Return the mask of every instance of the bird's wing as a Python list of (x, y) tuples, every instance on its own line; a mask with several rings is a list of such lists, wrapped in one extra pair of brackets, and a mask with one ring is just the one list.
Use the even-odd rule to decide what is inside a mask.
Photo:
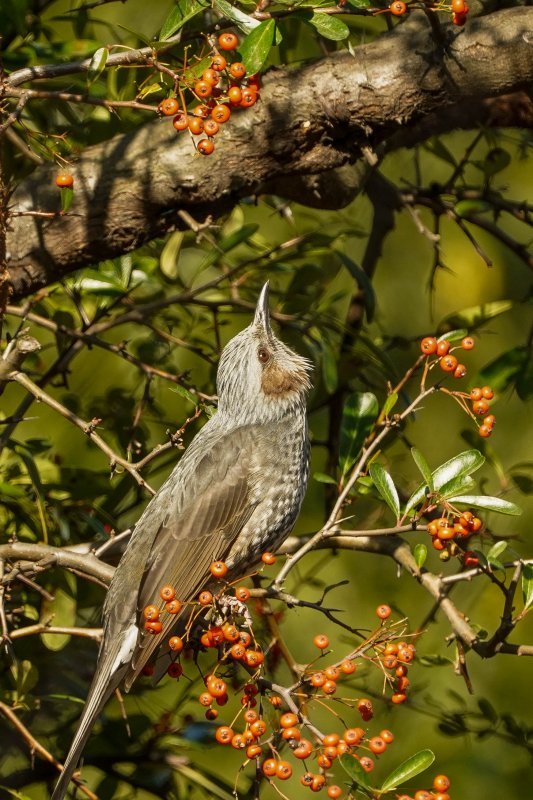
[[(154, 539), (146, 562), (138, 593), (138, 624), (142, 628), (142, 611), (148, 604), (164, 607), (158, 592), (166, 584), (176, 587), (177, 597), (183, 602), (191, 601), (204, 588), (211, 578), (209, 567), (214, 560), (223, 560), (259, 501), (252, 500), (252, 490), (258, 479), (256, 445), (258, 436), (256, 427), (239, 429), (220, 439), (197, 463), (192, 475), (187, 475), (187, 484), (190, 488), (190, 499), (183, 502), (183, 487), (176, 487), (175, 498), (163, 494), (162, 503), (168, 497), (168, 507)], [(176, 623), (176, 616), (162, 612), (160, 620), (163, 624), (163, 631), (156, 636), (142, 631), (137, 642), (125, 684), (127, 690), (153, 653), (165, 640)], [(183, 618), (190, 613), (190, 607), (181, 614)], [(161, 516), (154, 510), (155, 519)]]

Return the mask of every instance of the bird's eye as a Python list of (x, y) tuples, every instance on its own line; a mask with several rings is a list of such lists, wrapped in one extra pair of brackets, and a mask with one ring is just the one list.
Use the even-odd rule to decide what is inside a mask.
[(259, 361), (263, 364), (265, 364), (270, 360), (271, 356), (270, 352), (265, 348), (261, 347), (258, 350), (258, 357)]

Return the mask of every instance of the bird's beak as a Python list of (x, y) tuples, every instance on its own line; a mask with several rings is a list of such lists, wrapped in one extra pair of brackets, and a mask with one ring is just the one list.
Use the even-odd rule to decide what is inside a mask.
[(257, 302), (254, 320), (254, 325), (264, 333), (266, 337), (270, 338), (272, 335), (270, 324), (269, 299), (269, 282), (267, 281), (263, 287)]

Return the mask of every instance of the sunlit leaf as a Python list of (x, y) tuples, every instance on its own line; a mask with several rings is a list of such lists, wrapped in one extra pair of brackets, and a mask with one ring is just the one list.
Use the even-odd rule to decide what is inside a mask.
[(340, 764), (354, 782), (358, 785), (365, 788), (370, 788), (367, 774), (362, 767), (358, 759), (350, 754), (344, 754), (338, 759)]
[(160, 40), (166, 40), (179, 31), (183, 26), (187, 22), (206, 8), (210, 6), (210, 3), (203, 0), (180, 0), (169, 13), (162, 26), (160, 33)]
[(423, 749), (406, 760), (390, 773), (384, 782), (381, 787), (381, 792), (387, 792), (410, 780), (422, 772), (429, 768), (435, 759), (434, 753), (428, 749)]
[(339, 462), (339, 467), (343, 479), (354, 465), (364, 443), (374, 424), (379, 412), (379, 407), (377, 399), (372, 393), (355, 393), (349, 396), (345, 402), (341, 424)]
[(428, 550), (426, 545), (422, 543), (417, 543), (413, 549), (413, 554), (418, 567), (422, 568), (427, 558), (427, 554)]
[(491, 546), (487, 554), (487, 558), (489, 562), (498, 559), (501, 554), (506, 550), (508, 546), (508, 542), (504, 540), (500, 540)]
[(252, 30), (260, 25), (259, 21), (242, 12), (225, 0), (214, 0), (213, 5), (222, 15), (233, 22), (245, 33), (250, 33)]
[(470, 506), (509, 515), (519, 515), (523, 512), (518, 506), (511, 502), (503, 500), (501, 498), (489, 496), (461, 495), (448, 498), (450, 503)]
[(95, 81), (105, 68), (108, 59), (109, 53), (108, 49), (106, 47), (102, 47), (97, 49), (92, 58), (88, 70), (88, 78), (89, 82)]
[(370, 475), (379, 493), (395, 515), (397, 520), (400, 515), (400, 503), (398, 493), (393, 480), (389, 473), (385, 470), (383, 466), (378, 463), (372, 463), (369, 468)]
[(329, 475), (325, 473), (320, 472), (316, 472), (312, 475), (314, 480), (320, 483), (336, 485), (336, 481)]
[(178, 266), (179, 262), (179, 256), (185, 235), (183, 231), (176, 231), (169, 236), (162, 250), (160, 258), (160, 265), (161, 271), (165, 277), (171, 280), (175, 280), (178, 276), (179, 272)]
[[(473, 449), (461, 453), (449, 460), (432, 472), (434, 489), (437, 493), (444, 486), (448, 484), (453, 480), (468, 475), (481, 467), (486, 458), (477, 450)], [(406, 506), (406, 514), (424, 499), (426, 492), (426, 484), (421, 484), (410, 497)]]
[(446, 340), (450, 342), (454, 342), (462, 340), (469, 332), (465, 329), (455, 329), (447, 332), (438, 337), (438, 342)]
[(411, 454), (413, 459), (430, 491), (433, 491), (434, 487), (433, 477), (429, 466), (426, 460), (420, 451), (415, 447), (411, 447)]
[(315, 28), (320, 35), (329, 40), (336, 41), (340, 41), (345, 39), (350, 35), (350, 30), (346, 24), (337, 17), (317, 12), (313, 14), (307, 21)]
[(72, 187), (63, 187), (60, 191), (61, 212), (65, 213), (68, 212), (72, 204), (74, 193)]
[(276, 24), (274, 20), (270, 19), (263, 22), (248, 35), (240, 46), (239, 49), (242, 61), (245, 64), (248, 75), (252, 75), (260, 71), (264, 66), (268, 58), (273, 45), (276, 31)]
[(389, 394), (383, 406), (382, 413), (384, 417), (389, 417), (390, 413), (397, 403), (399, 398), (398, 394), (395, 392), (391, 392), (393, 393)]

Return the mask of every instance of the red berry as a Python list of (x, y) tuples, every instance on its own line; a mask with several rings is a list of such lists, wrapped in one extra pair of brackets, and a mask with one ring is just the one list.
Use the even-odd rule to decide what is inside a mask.
[(494, 396), (494, 392), (490, 386), (483, 386), (481, 390), (483, 398), (487, 400), (491, 400)]
[(183, 667), (178, 663), (171, 663), (167, 669), (167, 674), (172, 678), (178, 679), (183, 673)]
[(67, 174), (63, 173), (56, 176), (55, 182), (57, 187), (62, 188), (70, 188), (73, 186), (74, 180), (73, 176), (71, 174)]
[(487, 438), (491, 436), (492, 432), (492, 428), (484, 424), (479, 427), (478, 431), (479, 435), (483, 438)]
[(384, 620), (388, 618), (391, 614), (391, 610), (389, 606), (384, 604), (377, 606), (376, 613), (377, 615), (380, 619)]
[(366, 721), (370, 720), (373, 716), (373, 707), (372, 702), (368, 699), (360, 699), (357, 705), (358, 710), (362, 718)]
[(440, 358), (439, 365), (442, 370), (446, 372), (454, 372), (458, 364), (457, 358), (452, 355), (446, 355)]
[(168, 644), (170, 649), (174, 652), (178, 652), (178, 653), (182, 651), (184, 646), (183, 639), (179, 636), (172, 636), (169, 640)]
[(454, 371), (454, 378), (458, 379), (463, 378), (467, 374), (467, 370), (465, 365), (461, 364), (457, 364), (457, 365)]
[[(231, 51), (236, 49), (238, 45), (238, 38), (234, 33), (226, 32), (221, 34), (218, 38), (218, 45), (221, 50), (227, 51)], [(212, 62), (212, 66), (214, 67)]]
[(235, 62), (230, 66), (229, 71), (231, 76), (236, 79), (242, 79), (246, 73), (246, 69), (244, 65), (240, 62)]
[(212, 60), (211, 65), (211, 69), (217, 72), (221, 72), (226, 68), (227, 62), (224, 57), (220, 55), (216, 55)]
[(214, 142), (210, 139), (201, 139), (198, 143), (197, 147), (197, 151), (201, 154), (205, 156), (212, 154), (215, 148)]
[(177, 614), (182, 608), (182, 602), (176, 599), (174, 599), (169, 602), (165, 604), (165, 609), (168, 613), (173, 614)]
[(422, 339), (420, 344), (420, 348), (423, 354), (427, 355), (431, 355), (437, 352), (437, 341), (435, 337), (426, 337)]
[(472, 409), (474, 413), (481, 416), (486, 414), (489, 408), (489, 405), (486, 399), (480, 399), (482, 400), (477, 400), (473, 402)]
[(176, 114), (179, 109), (179, 105), (178, 101), (174, 98), (166, 98), (159, 104), (158, 111), (162, 114), (166, 116), (172, 116)]
[(213, 576), (218, 578), (225, 577), (228, 571), (228, 568), (224, 562), (220, 561), (214, 561), (210, 567), (210, 571)]
[(261, 561), (265, 564), (267, 565), (271, 565), (275, 563), (276, 561), (276, 557), (273, 553), (269, 552), (265, 552), (261, 557)]
[(157, 620), (159, 617), (159, 608), (154, 605), (149, 605), (144, 608), (143, 614), (146, 620)]
[(463, 26), (466, 22), (466, 14), (459, 14), (453, 13), (452, 16), (452, 23), (457, 26)]
[(448, 354), (451, 346), (449, 340), (443, 339), (437, 343), (437, 350), (436, 352), (439, 357), (442, 357)]
[(324, 634), (318, 634), (313, 638), (313, 643), (317, 648), (322, 650), (328, 648), (330, 643), (329, 638)]
[(450, 787), (450, 782), (449, 778), (445, 775), (437, 775), (434, 779), (433, 783), (433, 787), (436, 791), (441, 792), (446, 792)]
[(231, 111), (228, 105), (222, 104), (218, 104), (212, 109), (211, 114), (212, 119), (220, 125), (224, 123), (229, 119), (231, 115)]
[(257, 102), (259, 96), (258, 93), (253, 86), (243, 88), (241, 100), (239, 105), (245, 108), (249, 107), (253, 105)]
[(211, 604), (213, 600), (213, 596), (211, 592), (204, 590), (198, 596), (198, 600), (200, 604), (205, 606)]
[(160, 596), (165, 602), (169, 602), (174, 599), (176, 593), (174, 588), (168, 585), (163, 587), (160, 591)]
[(480, 400), (483, 396), (482, 391), (480, 388), (476, 387), (470, 390), (470, 398), (473, 402), (474, 401)]
[[(473, 337), (468, 336), (462, 340), (461, 345), (464, 350), (470, 350), (474, 348), (475, 344)], [(458, 13), (463, 13), (454, 8), (454, 4), (459, 4), (464, 8), (464, 0), (452, 0), (452, 10)]]

